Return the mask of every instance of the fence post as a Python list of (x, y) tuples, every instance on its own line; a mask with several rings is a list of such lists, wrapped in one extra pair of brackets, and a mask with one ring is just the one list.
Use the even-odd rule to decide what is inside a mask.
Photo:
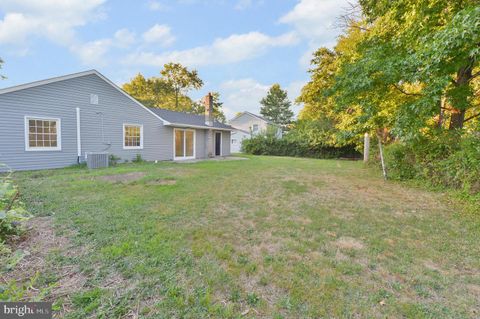
[(365, 163), (369, 161), (369, 156), (370, 142), (370, 138), (368, 133), (365, 133), (364, 140), (364, 161)]
[(387, 180), (387, 171), (384, 158), (383, 149), (382, 145), (381, 138), (380, 134), (377, 135), (378, 139), (378, 142), (380, 155), (382, 167), (383, 175), (385, 180)]

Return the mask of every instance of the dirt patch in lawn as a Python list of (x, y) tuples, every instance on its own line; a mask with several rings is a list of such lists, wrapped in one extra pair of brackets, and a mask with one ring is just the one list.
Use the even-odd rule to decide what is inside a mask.
[[(84, 286), (86, 279), (76, 266), (68, 265), (56, 267), (53, 271), (50, 265), (48, 265), (47, 260), (48, 255), (53, 252), (57, 252), (63, 255), (76, 255), (81, 255), (81, 251), (71, 247), (71, 244), (67, 237), (57, 235), (52, 224), (52, 217), (38, 217), (33, 218), (26, 222), (26, 231), (24, 235), (14, 240), (11, 244), (12, 250), (16, 251), (19, 256), (23, 256), (12, 268), (11, 270), (0, 275), (1, 281), (5, 284), (15, 282), (17, 287), (24, 284), (28, 287), (23, 296), (22, 300), (31, 300), (38, 297), (45, 292), (44, 289), (49, 291), (47, 298), (41, 298), (46, 301), (52, 301), (77, 291)], [(47, 273), (53, 272), (56, 278), (56, 283), (47, 288), (40, 289), (42, 284), (33, 279)]]
[(176, 180), (172, 179), (157, 179), (146, 182), (148, 183), (145, 184), (151, 186), (160, 185), (174, 185), (176, 184)]
[(341, 249), (354, 250), (359, 250), (364, 248), (364, 244), (360, 241), (354, 238), (350, 237), (342, 237), (335, 241), (335, 245), (339, 248)]
[(115, 183), (126, 183), (138, 180), (143, 177), (147, 174), (144, 172), (132, 172), (130, 173), (111, 175), (107, 175), (98, 177), (99, 180)]

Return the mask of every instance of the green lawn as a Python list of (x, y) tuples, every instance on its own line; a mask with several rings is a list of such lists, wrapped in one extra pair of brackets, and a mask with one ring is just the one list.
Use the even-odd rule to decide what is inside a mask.
[(52, 248), (35, 284), (35, 289), (50, 286), (44, 293), (46, 300), (55, 300), (60, 315), (69, 318), (208, 318), (397, 318), (472, 318), (480, 316), (480, 236), (479, 217), (465, 215), (455, 209), (445, 195), (382, 180), (379, 172), (364, 168), (361, 162), (263, 157), (252, 157), (243, 161), (203, 162), (194, 164), (158, 163), (120, 165), (115, 168), (90, 171), (83, 168), (17, 173), (16, 177), (28, 207), (36, 216), (53, 216), (37, 219), (43, 222), (52, 220), (59, 239), (57, 246)]

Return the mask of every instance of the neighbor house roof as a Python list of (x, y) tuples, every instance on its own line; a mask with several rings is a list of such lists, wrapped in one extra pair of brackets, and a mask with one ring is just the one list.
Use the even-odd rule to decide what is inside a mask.
[[(169, 122), (168, 126), (180, 127), (203, 128), (212, 128), (212, 126), (207, 126), (205, 123), (205, 115), (200, 115), (188, 113), (173, 111), (164, 109), (156, 108), (148, 108), (160, 117)], [(227, 125), (217, 121), (214, 121), (213, 128), (220, 130), (234, 130), (230, 125)]]
[(239, 117), (243, 115), (249, 115), (249, 116), (257, 118), (266, 122), (269, 124), (275, 125), (274, 124), (274, 123), (263, 117), (247, 111), (245, 111), (238, 114), (233, 118), (230, 121), (230, 122), (233, 121)]
[(251, 132), (237, 128), (234, 128), (234, 131), (242, 132), (247, 134), (251, 134)]

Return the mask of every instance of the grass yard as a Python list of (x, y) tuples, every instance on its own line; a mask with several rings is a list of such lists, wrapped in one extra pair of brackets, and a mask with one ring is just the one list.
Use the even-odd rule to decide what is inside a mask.
[[(243, 161), (204, 162), (193, 164), (159, 163), (129, 164), (107, 169), (90, 171), (83, 168), (17, 173), (16, 178), (28, 207), (38, 218), (33, 219), (34, 230), (43, 243), (36, 243), (43, 249), (48, 248), (45, 260), (28, 268), (39, 272), (28, 293), (53, 301), (60, 317), (73, 318), (397, 318), (480, 318), (480, 216), (468, 216), (455, 209), (445, 195), (382, 180), (379, 172), (364, 168), (361, 162), (265, 157), (252, 157)], [(25, 257), (25, 263), (39, 252), (33, 246), (30, 257)]]

